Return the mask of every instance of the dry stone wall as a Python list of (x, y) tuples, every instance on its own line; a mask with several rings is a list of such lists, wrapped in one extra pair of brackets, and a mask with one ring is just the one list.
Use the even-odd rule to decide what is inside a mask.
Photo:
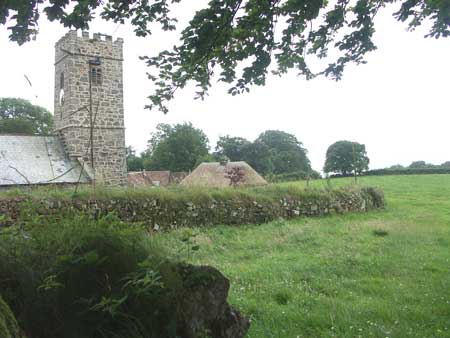
[(142, 223), (154, 230), (174, 229), (180, 227), (204, 227), (218, 225), (260, 224), (281, 218), (288, 219), (304, 216), (320, 216), (334, 213), (357, 212), (364, 212), (384, 207), (384, 196), (382, 191), (374, 188), (354, 188), (329, 191), (315, 191), (304, 193), (299, 192), (281, 193), (277, 195), (263, 194), (249, 194), (237, 191), (233, 194), (226, 194), (214, 196), (207, 193), (197, 194), (195, 199), (182, 193), (160, 196), (156, 193), (150, 195), (114, 197), (57, 200), (49, 199), (34, 199), (30, 197), (20, 197), (9, 199), (0, 199), (0, 214), (5, 215), (0, 222), (4, 226), (20, 223), (21, 217), (33, 217), (30, 215), (44, 215), (46, 219), (53, 218), (57, 219), (74, 212), (81, 212), (97, 217), (113, 213), (124, 221)]

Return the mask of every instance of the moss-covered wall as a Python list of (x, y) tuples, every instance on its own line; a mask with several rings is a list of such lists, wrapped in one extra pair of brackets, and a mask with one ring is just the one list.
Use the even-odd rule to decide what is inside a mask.
[(384, 207), (383, 191), (373, 188), (354, 187), (350, 188), (331, 190), (316, 190), (306, 191), (301, 189), (283, 188), (264, 188), (260, 190), (228, 190), (224, 192), (216, 191), (198, 191), (194, 194), (189, 194), (182, 191), (170, 193), (166, 193), (107, 195), (95, 198), (86, 197), (68, 198), (60, 198), (28, 196), (21, 196), (0, 199), (0, 214), (4, 214), (0, 222), (4, 225), (10, 225), (19, 222), (21, 217), (28, 217), (33, 214), (42, 215), (49, 217), (62, 217), (68, 213), (81, 211), (96, 216), (103, 215), (113, 212), (122, 220), (133, 222), (142, 222), (156, 230), (180, 227), (199, 226), (253, 224), (258, 224), (281, 218), (288, 219), (301, 216), (316, 216), (325, 215), (335, 212), (361, 212)]

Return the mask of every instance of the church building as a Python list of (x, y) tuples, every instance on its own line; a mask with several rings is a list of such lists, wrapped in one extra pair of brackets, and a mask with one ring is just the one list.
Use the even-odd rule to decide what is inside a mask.
[(95, 182), (107, 186), (120, 186), (127, 184), (123, 94), (123, 40), (119, 38), (113, 42), (111, 35), (94, 34), (92, 38), (87, 31), (78, 36), (76, 31), (70, 31), (55, 44), (54, 136), (32, 136), (0, 134), (0, 186), (47, 184), (67, 184)]

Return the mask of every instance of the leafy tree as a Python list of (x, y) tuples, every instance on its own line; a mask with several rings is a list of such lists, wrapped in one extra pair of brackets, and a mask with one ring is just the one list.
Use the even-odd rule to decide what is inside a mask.
[(309, 164), (309, 160), (302, 154), (297, 151), (293, 150), (291, 151), (285, 151), (278, 153), (272, 153), (272, 160), (274, 168), (273, 171), (274, 174), (281, 174), (290, 173), (298, 171), (302, 171), (306, 173), (311, 171), (311, 168)]
[(324, 172), (328, 173), (332, 172), (341, 174), (345, 176), (351, 174), (349, 173), (359, 174), (365, 170), (368, 170), (369, 159), (366, 154), (365, 145), (356, 142), (344, 141), (339, 141), (329, 146), (326, 155), (326, 159), (324, 168)]
[[(217, 75), (219, 80), (231, 84), (229, 91), (233, 95), (248, 91), (251, 85), (264, 85), (269, 70), (281, 76), (291, 69), (308, 79), (321, 75), (337, 80), (341, 78), (345, 66), (350, 63), (365, 63), (365, 54), (376, 49), (373, 39), (375, 30), (374, 21), (377, 13), (385, 6), (394, 3), (399, 6), (394, 15), (398, 21), (405, 22), (411, 31), (426, 21), (430, 32), (425, 36), (437, 38), (450, 36), (450, 13), (448, 0), (337, 0), (333, 2), (318, 0), (299, 1), (295, 0), (210, 0), (202, 10), (198, 10), (181, 33), (180, 44), (153, 57), (143, 57), (153, 70), (149, 74), (157, 89), (150, 97), (152, 105), (167, 113), (167, 102), (173, 98), (177, 89), (185, 87), (190, 80), (198, 86), (197, 97), (203, 98), (211, 86), (213, 76)], [(151, 34), (151, 23), (158, 22), (165, 31), (175, 30), (176, 20), (171, 14), (174, 4), (181, 0), (156, 0), (150, 1), (128, 0), (80, 0), (69, 6), (70, 1), (18, 0), (0, 1), (0, 24), (7, 24), (11, 32), (10, 39), (21, 44), (29, 40), (38, 32), (38, 20), (42, 11), (50, 21), (57, 21), (68, 27), (87, 29), (95, 11), (104, 19), (122, 23), (128, 18), (134, 26), (136, 35), (145, 36)], [(324, 60), (325, 66), (317, 71), (310, 69), (310, 63), (319, 64), (308, 54)]]
[(211, 154), (209, 153), (205, 155), (198, 158), (197, 159), (196, 164), (195, 162), (194, 168), (201, 164), (201, 163), (210, 162), (217, 162), (219, 161), (218, 157), (214, 154)]
[(298, 171), (302, 171), (307, 172), (311, 171), (310, 161), (307, 156), (307, 152), (302, 143), (293, 135), (282, 131), (273, 130), (269, 130), (262, 133), (257, 139), (257, 141), (265, 144), (270, 150), (273, 167), (273, 174), (280, 174)]
[(208, 155), (208, 139), (202, 130), (193, 127), (191, 123), (185, 123), (171, 126), (166, 124), (158, 124), (156, 132), (152, 134), (148, 144), (148, 148), (146, 154), (144, 154), (144, 165), (145, 169), (154, 170), (188, 171), (193, 169), (199, 158)]
[(162, 140), (164, 138), (172, 132), (173, 127), (169, 124), (167, 124), (161, 123), (157, 125), (156, 130), (153, 134), (152, 132), (150, 139), (147, 142), (147, 147), (146, 151), (147, 153), (151, 153)]
[(423, 169), (432, 167), (432, 165), (428, 164), (424, 161), (413, 161), (409, 166), (409, 168), (414, 169)]
[(232, 137), (228, 135), (220, 137), (217, 143), (216, 147), (216, 151), (217, 155), (222, 156), (226, 156), (232, 161), (238, 161), (244, 159), (242, 151), (243, 147), (251, 143), (244, 138), (238, 137)]
[(33, 126), (32, 122), (28, 120), (18, 119), (0, 119), (0, 133), (22, 134), (29, 135), (33, 135), (34, 133)]
[(399, 164), (395, 164), (397, 165), (393, 165), (387, 169), (396, 170), (400, 170), (405, 169), (405, 167)]
[(32, 104), (26, 100), (18, 98), (0, 98), (0, 133), (15, 133), (33, 135), (48, 135), (52, 132), (53, 124), (53, 118), (52, 114), (42, 107)]
[(126, 148), (126, 152), (127, 170), (130, 171), (139, 171), (143, 169), (144, 169), (143, 161), (142, 157), (136, 155), (136, 151), (130, 146)]
[(442, 168), (445, 168), (450, 169), (450, 161), (447, 161), (443, 163), (439, 166)]
[(244, 145), (242, 149), (243, 159), (254, 169), (259, 173), (263, 175), (267, 175), (273, 171), (273, 165), (271, 157), (271, 153), (269, 147), (265, 144), (256, 140), (255, 142)]

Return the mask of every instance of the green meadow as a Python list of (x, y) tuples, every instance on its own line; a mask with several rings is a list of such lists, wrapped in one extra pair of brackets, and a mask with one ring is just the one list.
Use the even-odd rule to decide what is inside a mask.
[[(223, 226), (207, 229), (182, 229), (156, 235), (153, 239), (167, 247), (172, 254), (193, 263), (215, 266), (231, 280), (230, 301), (252, 320), (248, 338), (368, 337), (450, 337), (450, 175), (421, 175), (415, 176), (360, 177), (358, 184), (376, 186), (384, 189), (387, 204), (385, 210), (359, 214), (334, 215), (320, 218), (301, 218), (289, 221), (279, 220), (268, 224), (233, 227)], [(312, 181), (311, 186), (322, 187), (354, 184), (352, 178)], [(305, 185), (305, 181), (285, 184)], [(199, 245), (199, 251), (193, 251), (189, 248)], [(188, 243), (181, 241), (190, 236)]]

